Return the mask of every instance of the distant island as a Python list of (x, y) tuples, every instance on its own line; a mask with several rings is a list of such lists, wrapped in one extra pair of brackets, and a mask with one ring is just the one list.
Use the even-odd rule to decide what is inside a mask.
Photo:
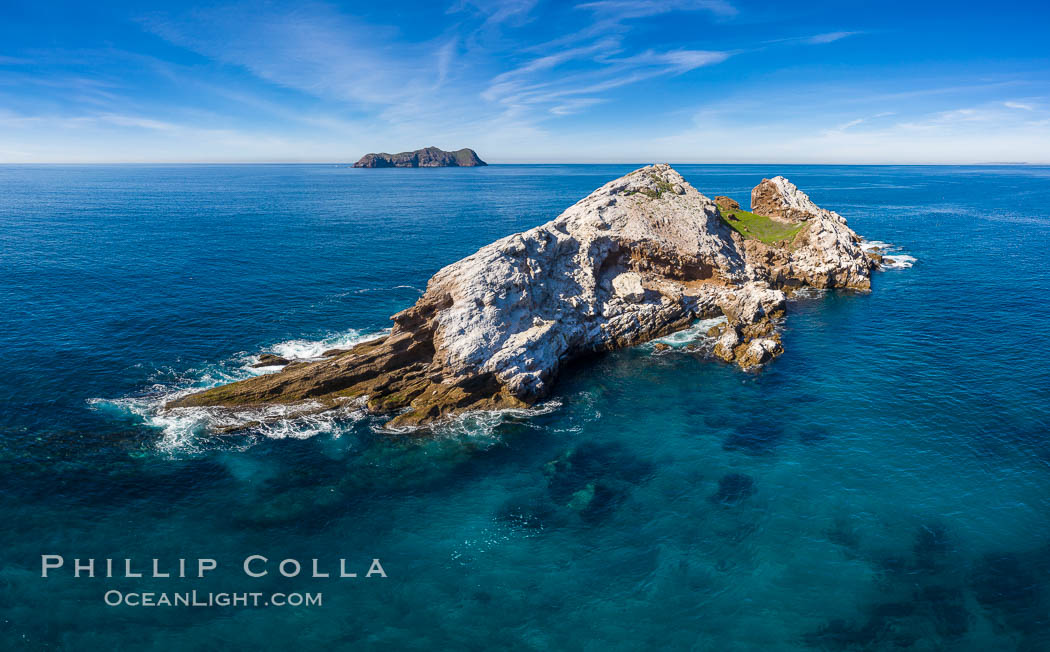
[(354, 164), (354, 168), (378, 168), (401, 167), (407, 168), (428, 167), (471, 167), (488, 165), (471, 149), (465, 148), (454, 151), (445, 151), (435, 147), (428, 147), (413, 151), (394, 154), (380, 153), (371, 153), (367, 154)]

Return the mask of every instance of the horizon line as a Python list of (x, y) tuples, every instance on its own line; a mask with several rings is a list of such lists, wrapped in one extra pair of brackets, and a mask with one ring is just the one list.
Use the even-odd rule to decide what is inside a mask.
[[(682, 165), (797, 165), (820, 166), (930, 166), (947, 167), (988, 166), (1017, 167), (1039, 167), (1050, 166), (1050, 161), (1044, 162), (975, 161), (967, 162), (829, 162), (801, 162), (779, 161), (740, 162), (682, 161), (677, 162), (661, 161), (606, 161), (535, 161), (491, 162), (481, 166), (457, 166), (372, 168), (377, 169), (440, 169), (458, 168), (465, 169), (498, 166), (545, 165), (651, 165), (655, 164)], [(166, 165), (327, 165), (353, 168), (354, 163), (350, 161), (296, 161), (292, 160), (254, 161), (233, 160), (201, 161), (158, 160), (154, 161), (0, 161), (0, 166), (78, 166), (111, 165), (133, 166)]]

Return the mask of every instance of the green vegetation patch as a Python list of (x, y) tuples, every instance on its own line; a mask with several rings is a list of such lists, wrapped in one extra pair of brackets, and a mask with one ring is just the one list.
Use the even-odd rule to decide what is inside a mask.
[(770, 245), (785, 245), (791, 242), (803, 227), (805, 223), (789, 224), (777, 221), (771, 218), (759, 215), (740, 209), (729, 210), (719, 207), (719, 214), (724, 222), (746, 238), (755, 239)]

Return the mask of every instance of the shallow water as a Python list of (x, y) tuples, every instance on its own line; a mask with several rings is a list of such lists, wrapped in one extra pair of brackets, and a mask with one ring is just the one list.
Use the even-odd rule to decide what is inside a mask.
[[(173, 394), (261, 372), (249, 368), (261, 351), (306, 357), (383, 332), (390, 314), (413, 303), (435, 271), (503, 235), (537, 225), (633, 165), (588, 165), (419, 170), (357, 170), (336, 166), (0, 166), (0, 346), (5, 364), (0, 380), (0, 519), (0, 639), (31, 649), (217, 649), (288, 646), (369, 649), (531, 649), (1038, 650), (1050, 648), (1050, 373), (1046, 364), (1050, 169), (1029, 167), (675, 166), (701, 192), (745, 201), (760, 178), (782, 173), (872, 241), (892, 243), (900, 267), (876, 274), (871, 294), (811, 293), (791, 303), (781, 358), (759, 373), (744, 373), (705, 356), (703, 326), (668, 339), (673, 350), (656, 353), (651, 344), (579, 362), (565, 372), (551, 401), (529, 412), (467, 415), (427, 442), (383, 432), (380, 423), (349, 406), (339, 414), (273, 424), (245, 435), (208, 436), (198, 414), (166, 419), (155, 408)], [(40, 577), (41, 554), (139, 560), (214, 557), (221, 567), (203, 580)], [(103, 604), (108, 589), (139, 591), (323, 591), (322, 607), (138, 608)], [(254, 553), (337, 566), (340, 557), (362, 575), (378, 556), (389, 578), (244, 578), (239, 562)]]

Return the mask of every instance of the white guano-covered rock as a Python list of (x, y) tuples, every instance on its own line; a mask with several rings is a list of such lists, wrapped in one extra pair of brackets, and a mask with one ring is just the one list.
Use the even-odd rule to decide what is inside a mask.
[[(533, 398), (547, 394), (550, 380), (564, 361), (582, 352), (609, 350), (637, 343), (680, 329), (699, 316), (720, 313), (719, 304), (736, 296), (728, 287), (747, 282), (745, 266), (713, 204), (667, 165), (645, 167), (600, 188), (549, 223), (503, 239), (438, 272), (428, 285), (427, 295), (447, 294), (452, 304), (437, 317), (436, 341), (440, 343), (435, 358), (442, 366), (472, 373), (491, 372), (517, 396)], [(644, 286), (658, 288), (649, 294)]]

